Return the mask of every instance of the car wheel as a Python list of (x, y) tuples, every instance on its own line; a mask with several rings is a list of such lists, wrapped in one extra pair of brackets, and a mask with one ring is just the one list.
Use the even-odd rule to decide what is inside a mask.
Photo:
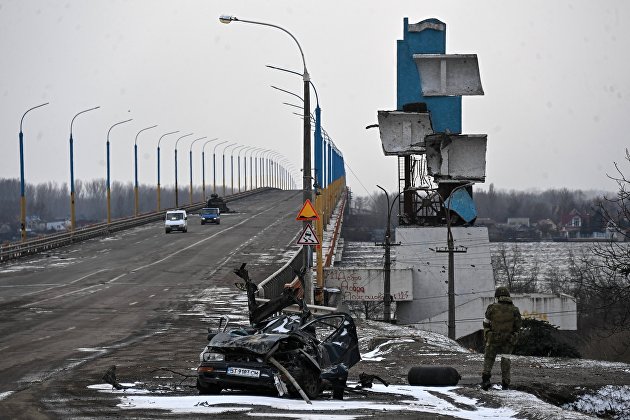
[(201, 221), (201, 225), (204, 225), (206, 223), (203, 221)]
[(187, 228), (184, 228), (183, 231), (183, 233), (186, 233), (187, 232)]
[(306, 395), (311, 399), (317, 398), (320, 393), (321, 384), (320, 377), (319, 373), (314, 370), (315, 369), (306, 368), (303, 372), (299, 381), (298, 382), (300, 386)]
[(165, 233), (168, 234), (172, 231), (169, 229), (165, 229)]
[(219, 385), (215, 384), (201, 384), (199, 380), (197, 378), (197, 381), (196, 386), (198, 390), (200, 395), (215, 395), (220, 393), (222, 389)]

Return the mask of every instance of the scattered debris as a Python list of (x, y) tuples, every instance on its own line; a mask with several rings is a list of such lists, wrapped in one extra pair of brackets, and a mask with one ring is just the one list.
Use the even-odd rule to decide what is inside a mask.
[(356, 387), (365, 388), (372, 388), (373, 384), (373, 382), (375, 379), (379, 381), (384, 385), (387, 387), (389, 384), (388, 382), (376, 375), (368, 374), (367, 374), (363, 372), (359, 375), (359, 385)]
[(103, 376), (102, 379), (113, 387), (118, 390), (121, 390), (129, 388), (129, 387), (124, 386), (117, 381), (116, 376), (116, 365), (111, 365), (107, 370)]

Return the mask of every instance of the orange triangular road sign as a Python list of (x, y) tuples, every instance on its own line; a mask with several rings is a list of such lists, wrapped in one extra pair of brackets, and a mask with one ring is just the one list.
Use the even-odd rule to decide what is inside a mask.
[(297, 242), (298, 245), (321, 245), (315, 233), (311, 224), (307, 224), (305, 228), (299, 238)]
[(302, 208), (298, 214), (295, 220), (301, 221), (320, 220), (318, 215), (309, 199), (307, 199), (304, 204)]

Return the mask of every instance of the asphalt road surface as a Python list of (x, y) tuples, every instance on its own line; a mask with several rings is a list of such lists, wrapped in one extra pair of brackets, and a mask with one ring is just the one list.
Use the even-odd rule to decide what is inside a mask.
[[(164, 332), (177, 316), (177, 306), (203, 291), (217, 289), (217, 297), (208, 296), (211, 301), (220, 299), (221, 291), (235, 289), (232, 284), (239, 280), (231, 271), (246, 261), (252, 277), (258, 282), (282, 266), (299, 249), (294, 244), (301, 225), (294, 219), (301, 206), (301, 191), (272, 191), (230, 202), (229, 207), (237, 213), (223, 214), (220, 225), (201, 225), (197, 215), (188, 216), (188, 233), (174, 232), (166, 235), (161, 221), (103, 238), (90, 240), (43, 255), (0, 266), (0, 417), (63, 416), (41, 402), (46, 397), (42, 390), (89, 362), (93, 362), (116, 350), (141, 343), (148, 338)], [(204, 342), (191, 346), (197, 352)]]

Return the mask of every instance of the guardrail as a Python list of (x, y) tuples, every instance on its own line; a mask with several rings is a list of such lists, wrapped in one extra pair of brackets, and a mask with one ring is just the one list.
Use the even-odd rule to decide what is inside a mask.
[(304, 266), (304, 251), (305, 247), (301, 247), (294, 257), (282, 267), (258, 284), (258, 293), (261, 299), (262, 298), (270, 299), (281, 295), (284, 285), (291, 282), (296, 276), (295, 272), (300, 272)]
[[(134, 217), (116, 220), (108, 224), (103, 223), (76, 229), (72, 232), (47, 235), (43, 237), (29, 240), (22, 242), (16, 242), (5, 245), (0, 245), (0, 262), (4, 262), (24, 257), (100, 236), (105, 236), (112, 233), (164, 219), (164, 212), (170, 209), (164, 209), (163, 211), (147, 213)], [(224, 201), (228, 202), (266, 191), (272, 188), (266, 187), (239, 193), (224, 197)], [(203, 202), (179, 207), (187, 211), (195, 211), (204, 207), (207, 202)]]

